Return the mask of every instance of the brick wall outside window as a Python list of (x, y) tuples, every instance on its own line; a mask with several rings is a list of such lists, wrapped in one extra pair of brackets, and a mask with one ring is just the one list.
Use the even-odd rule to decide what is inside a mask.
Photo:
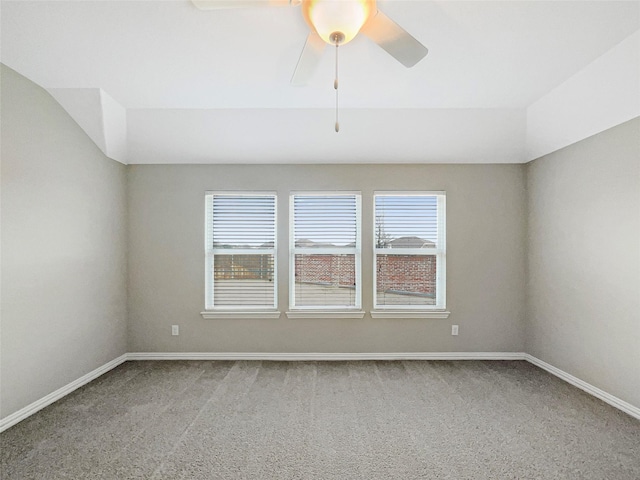
[(377, 292), (408, 292), (421, 294), (429, 296), (435, 296), (436, 290), (436, 255), (377, 255), (376, 263), (377, 273)]
[[(378, 255), (376, 260), (377, 276), (377, 292), (408, 292), (431, 296), (436, 296), (436, 257), (432, 255)], [(296, 282), (346, 287), (353, 287), (355, 283), (355, 255), (296, 255), (295, 276)], [(273, 257), (266, 255), (216, 255), (214, 274), (216, 280), (230, 279), (259, 280), (273, 281)]]
[(295, 281), (302, 283), (327, 284), (333, 286), (341, 286), (350, 287), (355, 285), (355, 255), (306, 255), (296, 255), (295, 260)]
[[(381, 292), (416, 293), (435, 297), (436, 289), (436, 257), (432, 255), (378, 255), (377, 260), (377, 290)], [(336, 286), (353, 286), (355, 282), (355, 260), (353, 255), (296, 255), (295, 282), (325, 284)]]

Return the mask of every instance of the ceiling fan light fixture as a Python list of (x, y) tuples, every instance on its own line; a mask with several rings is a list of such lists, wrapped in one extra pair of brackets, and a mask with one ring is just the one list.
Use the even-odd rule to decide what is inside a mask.
[(325, 42), (331, 45), (336, 45), (337, 39), (342, 39), (337, 43), (344, 45), (353, 39), (358, 33), (362, 27), (376, 10), (376, 0), (303, 0), (302, 5), (303, 15), (308, 24), (312, 27)]

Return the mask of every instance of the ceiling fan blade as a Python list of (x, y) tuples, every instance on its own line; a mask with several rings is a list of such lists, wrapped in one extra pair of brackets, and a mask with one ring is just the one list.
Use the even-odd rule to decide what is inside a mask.
[(391, 55), (408, 68), (412, 67), (428, 54), (428, 49), (401, 27), (383, 13), (379, 11), (362, 27), (361, 32), (372, 40)]
[(322, 39), (315, 31), (309, 33), (295, 69), (293, 76), (290, 84), (298, 86), (306, 85), (311, 78), (317, 67), (327, 44)]
[(210, 10), (221, 9), (240, 8), (262, 7), (285, 6), (294, 6), (299, 4), (302, 0), (191, 0), (196, 7), (202, 10)]

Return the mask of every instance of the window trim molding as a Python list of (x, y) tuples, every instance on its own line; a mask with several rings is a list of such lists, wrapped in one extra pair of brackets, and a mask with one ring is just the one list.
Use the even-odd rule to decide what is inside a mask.
[(199, 313), (205, 319), (279, 319), (281, 315), (281, 311), (263, 310), (257, 310), (253, 311), (245, 310), (225, 310), (222, 309), (218, 310), (208, 310)]
[[(373, 283), (373, 308), (371, 312), (371, 318), (448, 318), (449, 314), (446, 303), (446, 191), (442, 190), (416, 191), (384, 191), (373, 190), (372, 195), (372, 217), (373, 224), (372, 239), (373, 247), (372, 263)], [(376, 248), (376, 196), (437, 196), (437, 218), (438, 236), (436, 248), (427, 248), (423, 249), (413, 248), (393, 249), (384, 249)], [(436, 255), (436, 305), (378, 305), (377, 300), (377, 254), (396, 255)]]
[(285, 311), (287, 318), (292, 319), (363, 319), (366, 312), (363, 310), (358, 309), (350, 310), (332, 310), (328, 309), (324, 310), (320, 310), (316, 309), (312, 310), (308, 310), (300, 309), (302, 310)]
[(446, 319), (450, 316), (450, 311), (438, 309), (439, 310), (430, 310), (422, 308), (420, 310), (414, 309), (405, 309), (383, 310), (375, 309), (370, 311), (371, 318), (374, 319)]
[[(288, 318), (329, 318), (327, 315), (314, 316), (314, 311), (338, 315), (342, 311), (343, 316), (336, 316), (331, 318), (363, 318), (359, 317), (344, 316), (351, 315), (353, 311), (361, 312), (364, 317), (362, 309), (362, 191), (348, 191), (336, 190), (334, 191), (290, 191), (289, 196), (289, 277), (288, 281), (289, 297), (289, 309), (286, 313)], [(295, 246), (295, 206), (294, 199), (296, 195), (301, 196), (355, 196), (356, 208), (355, 222), (356, 230), (356, 247), (316, 248)], [(315, 254), (319, 255), (336, 254), (354, 255), (355, 269), (355, 303), (354, 307), (336, 305), (328, 306), (295, 306), (295, 254)]]

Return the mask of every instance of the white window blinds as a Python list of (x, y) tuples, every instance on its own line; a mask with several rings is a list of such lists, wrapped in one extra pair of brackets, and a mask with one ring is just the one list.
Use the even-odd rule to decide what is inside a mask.
[(207, 193), (206, 198), (206, 305), (206, 309), (247, 309), (276, 308), (277, 291), (276, 286), (276, 195), (269, 193)]
[(375, 263), (375, 278), (374, 303), (376, 308), (405, 308), (416, 309), (445, 308), (445, 197), (443, 193), (426, 193), (375, 193), (374, 198), (375, 224), (374, 229)]
[(294, 309), (320, 309), (361, 308), (361, 281), (360, 215), (361, 195), (356, 193), (297, 193), (290, 196), (290, 225), (291, 231), (290, 248), (290, 306)]

